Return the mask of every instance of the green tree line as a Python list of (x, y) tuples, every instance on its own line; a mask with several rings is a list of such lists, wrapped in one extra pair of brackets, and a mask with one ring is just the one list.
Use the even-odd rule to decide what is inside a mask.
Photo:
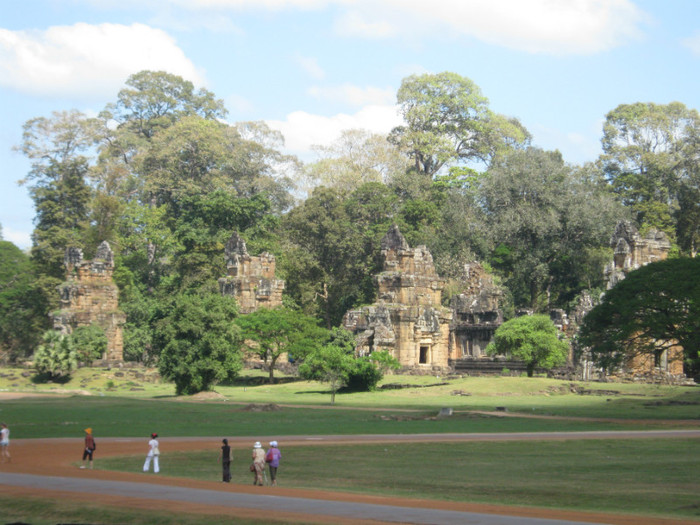
[[(120, 289), (120, 308), (128, 315), (124, 333), (126, 359), (148, 363), (169, 362), (168, 367), (179, 367), (183, 361), (164, 359), (163, 352), (175, 352), (188, 327), (168, 325), (172, 320), (206, 307), (211, 316), (238, 315), (235, 307), (217, 302), (217, 279), (225, 274), (224, 246), (234, 229), (244, 237), (251, 254), (267, 251), (276, 255), (278, 276), (286, 281), (285, 308), (312, 319), (326, 331), (338, 327), (346, 310), (375, 301), (374, 275), (381, 269), (380, 241), (393, 223), (398, 225), (410, 245), (427, 245), (451, 295), (463, 291), (465, 264), (478, 260), (486, 265), (506, 291), (506, 313), (522, 307), (540, 313), (555, 307), (567, 309), (583, 290), (601, 288), (604, 263), (610, 259), (609, 238), (618, 219), (633, 219), (642, 232), (653, 227), (667, 233), (676, 254), (695, 256), (700, 240), (700, 116), (679, 102), (622, 104), (605, 115), (600, 159), (582, 166), (567, 162), (558, 151), (547, 151), (532, 145), (530, 134), (516, 118), (494, 113), (481, 89), (469, 79), (450, 72), (405, 77), (396, 95), (404, 123), (385, 136), (347, 129), (335, 143), (317, 148), (318, 159), (308, 164), (283, 153), (283, 136), (262, 122), (230, 122), (222, 100), (175, 75), (160, 71), (143, 71), (129, 77), (116, 99), (94, 118), (73, 110), (27, 120), (19, 149), (32, 163), (24, 179), (37, 213), (28, 255), (7, 242), (0, 242), (0, 352), (9, 361), (31, 356), (49, 327), (49, 313), (58, 307), (56, 288), (64, 278), (63, 256), (66, 246), (80, 247), (89, 259), (101, 241), (108, 241), (115, 253), (115, 279)], [(220, 354), (220, 342), (209, 341), (203, 351), (229, 363), (228, 370), (236, 370), (240, 362)], [(221, 336), (230, 343), (242, 345), (241, 330), (254, 330), (251, 322)], [(215, 373), (213, 381), (226, 377), (226, 370)], [(201, 323), (219, 324), (213, 317)]]

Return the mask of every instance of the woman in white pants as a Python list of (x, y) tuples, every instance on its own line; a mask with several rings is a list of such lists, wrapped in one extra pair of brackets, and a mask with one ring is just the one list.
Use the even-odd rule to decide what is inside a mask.
[(151, 433), (151, 439), (148, 443), (150, 448), (145, 461), (143, 468), (143, 472), (148, 472), (150, 467), (151, 460), (153, 460), (154, 469), (154, 473), (159, 473), (159, 443), (156, 438), (158, 437), (157, 433)]

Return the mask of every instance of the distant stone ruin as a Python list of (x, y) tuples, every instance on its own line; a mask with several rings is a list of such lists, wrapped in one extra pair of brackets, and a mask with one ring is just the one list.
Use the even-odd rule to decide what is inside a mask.
[(248, 254), (245, 242), (238, 232), (234, 232), (227, 243), (225, 249), (227, 272), (227, 276), (219, 279), (220, 290), (223, 295), (236, 297), (242, 314), (248, 314), (262, 307), (271, 309), (282, 305), (282, 295), (285, 285), (284, 280), (277, 279), (275, 275), (276, 263), (275, 256), (266, 252), (256, 257)]
[(78, 327), (95, 324), (104, 330), (108, 343), (106, 352), (103, 359), (109, 362), (123, 362), (123, 337), (122, 328), (126, 321), (126, 315), (118, 309), (118, 289), (112, 278), (114, 268), (113, 253), (108, 242), (104, 241), (99, 245), (94, 260), (83, 260), (82, 250), (73, 247), (67, 248), (64, 258), (64, 264), (66, 268), (66, 282), (58, 287), (60, 298), (60, 310), (52, 314), (53, 328), (69, 334)]
[[(667, 258), (671, 245), (667, 237), (663, 232), (653, 229), (643, 237), (629, 220), (619, 221), (610, 240), (610, 245), (614, 251), (613, 258), (604, 270), (607, 291), (611, 289), (626, 277), (629, 272), (651, 263), (661, 261)], [(679, 345), (662, 351), (654, 355), (642, 355), (631, 358), (616, 374), (626, 378), (641, 380), (659, 381), (662, 377), (664, 381), (673, 380), (684, 381), (683, 366), (683, 350)], [(594, 365), (590, 361), (588, 354), (584, 352), (578, 364), (584, 379), (590, 379), (596, 376)], [(586, 304), (582, 304), (575, 313), (576, 323), (580, 325), (585, 314), (593, 308), (593, 302), (589, 296), (585, 296)]]
[(503, 316), (499, 306), (503, 296), (503, 291), (493, 283), (492, 276), (486, 272), (479, 263), (475, 262), (465, 265), (466, 290), (462, 293), (451, 298), (450, 306), (454, 314), (451, 326), (451, 358), (456, 359), (481, 359), (486, 357), (485, 348), (492, 341), (496, 329), (503, 323)]
[(607, 289), (611, 289), (631, 271), (653, 262), (661, 261), (667, 258), (671, 245), (666, 235), (660, 231), (652, 228), (643, 238), (639, 233), (636, 227), (628, 220), (623, 220), (618, 223), (609, 243), (614, 250), (613, 260), (606, 267), (604, 272), (607, 285)]

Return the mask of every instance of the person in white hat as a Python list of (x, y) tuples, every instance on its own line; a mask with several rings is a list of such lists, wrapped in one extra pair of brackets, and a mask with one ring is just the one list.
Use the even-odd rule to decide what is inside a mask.
[(250, 470), (255, 473), (254, 483), (252, 484), (263, 486), (263, 476), (265, 465), (265, 452), (260, 442), (259, 441), (254, 444), (252, 455), (252, 462)]
[(280, 460), (282, 456), (279, 450), (277, 441), (270, 441), (270, 447), (266, 455), (266, 461), (269, 465), (270, 477), (271, 486), (276, 486), (277, 469), (278, 469)]

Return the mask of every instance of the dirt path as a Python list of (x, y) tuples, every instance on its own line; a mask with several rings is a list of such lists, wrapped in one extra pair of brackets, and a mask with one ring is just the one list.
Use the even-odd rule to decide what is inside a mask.
[[(138, 473), (128, 473), (75, 468), (73, 464), (80, 459), (81, 439), (43, 439), (39, 440), (13, 440), (11, 444), (12, 462), (0, 465), (0, 474), (30, 474), (42, 476), (118, 481), (214, 491), (275, 496), (415, 508), (469, 512), (505, 516), (518, 516), (530, 518), (619, 525), (698, 525), (697, 521), (641, 518), (637, 516), (626, 516), (475, 504), (446, 502), (305, 490), (282, 487), (260, 487), (176, 478)], [(379, 436), (298, 436), (280, 438), (285, 446), (308, 445), (321, 442), (327, 444), (336, 443), (481, 440), (508, 439), (575, 439), (615, 437), (635, 438), (652, 437), (700, 437), (700, 431), (685, 431), (658, 432), (585, 433), (498, 435), (471, 435), (467, 434)], [(153, 509), (154, 501), (146, 498), (126, 498), (122, 496), (50, 490), (5, 485), (1, 489), (6, 493), (30, 497), (82, 500), (123, 507)], [(223, 515), (242, 518), (270, 516), (270, 512), (247, 508), (169, 501), (166, 508), (170, 511)], [(142, 454), (144, 450), (143, 439), (129, 438), (100, 438), (99, 458), (111, 456)], [(275, 511), (273, 517), (290, 522), (328, 524), (370, 524), (378, 521), (350, 519), (337, 516), (321, 516), (295, 512)], [(218, 444), (219, 438), (162, 438), (162, 446), (169, 451), (186, 451), (210, 449)], [(250, 437), (230, 439), (233, 448), (247, 450), (250, 446)], [(36, 453), (39, 446), (51, 453)]]

